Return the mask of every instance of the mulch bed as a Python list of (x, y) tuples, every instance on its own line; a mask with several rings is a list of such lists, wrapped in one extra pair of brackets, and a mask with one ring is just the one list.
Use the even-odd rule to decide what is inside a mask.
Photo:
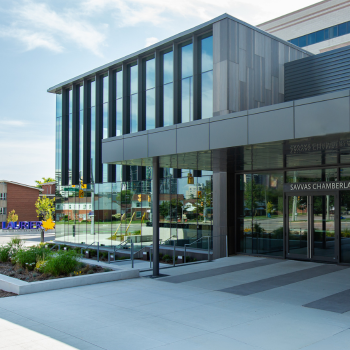
[[(99, 266), (94, 266), (86, 265), (80, 269), (77, 270), (77, 273), (69, 275), (69, 276), (65, 275), (59, 276), (53, 276), (49, 274), (43, 274), (39, 272), (35, 271), (31, 271), (17, 266), (12, 265), (12, 263), (8, 262), (4, 263), (0, 261), (0, 274), (2, 274), (11, 277), (16, 278), (23, 281), (30, 282), (42, 281), (52, 279), (68, 277), (72, 277), (80, 275), (83, 275), (113, 271)], [(1, 290), (0, 292), (0, 298), (1, 296)]]
[(16, 296), (17, 294), (9, 292), (4, 291), (0, 289), (0, 298), (7, 297)]

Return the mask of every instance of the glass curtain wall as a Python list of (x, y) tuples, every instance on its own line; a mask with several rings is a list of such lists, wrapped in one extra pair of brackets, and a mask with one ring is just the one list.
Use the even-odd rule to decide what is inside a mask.
[(193, 43), (188, 43), (183, 45), (180, 49), (181, 65), (181, 122), (183, 123), (188, 122), (193, 120)]
[(162, 58), (163, 80), (163, 126), (173, 125), (173, 106), (174, 108), (173, 96), (173, 51), (163, 53)]
[(83, 176), (83, 162), (84, 156), (83, 152), (84, 148), (83, 146), (84, 142), (84, 117), (83, 113), (84, 105), (84, 87), (82, 84), (79, 88), (79, 178), (82, 182)]
[(130, 110), (129, 113), (130, 129), (130, 133), (133, 133), (138, 131), (138, 67), (136, 63), (133, 65), (129, 66), (129, 96), (130, 102), (129, 106)]
[(90, 108), (91, 130), (90, 154), (91, 160), (91, 172), (92, 172), (91, 176), (95, 182), (95, 157), (96, 149), (95, 145), (96, 141), (96, 82), (94, 81), (90, 81), (89, 84), (90, 84), (90, 88), (89, 90), (90, 94), (89, 99), (90, 97), (90, 104), (89, 108)]
[(237, 182), (239, 184), (238, 191), (238, 224), (240, 235), (239, 243), (241, 252), (253, 254), (262, 254), (279, 256), (283, 256), (283, 172), (275, 172), (271, 173), (264, 173), (246, 174), (238, 175)]
[(56, 191), (55, 198), (55, 220), (58, 225), (56, 225), (56, 236), (59, 241), (64, 235), (64, 226), (58, 223), (62, 220), (63, 214), (63, 201), (61, 193), (61, 183), (62, 161), (62, 92), (56, 93), (56, 147), (55, 170)]
[(68, 121), (69, 125), (68, 150), (69, 155), (68, 156), (68, 168), (69, 174), (68, 172), (69, 180), (69, 185), (72, 185), (72, 167), (73, 161), (72, 157), (73, 153), (73, 106), (73, 91), (71, 87), (68, 94), (68, 99), (69, 99), (68, 103), (69, 107), (69, 119)]
[(116, 84), (116, 136), (121, 136), (123, 133), (123, 74), (122, 70), (118, 70), (115, 74), (116, 74), (116, 80), (115, 78)]
[(210, 36), (200, 39), (201, 49), (201, 119), (210, 118), (213, 116), (213, 38), (211, 34)]
[(148, 59), (144, 62), (145, 66), (145, 74), (146, 78), (144, 84), (145, 91), (144, 96), (146, 106), (145, 107), (145, 122), (146, 130), (155, 129), (156, 125), (155, 116), (155, 58)]
[[(109, 136), (109, 128), (108, 107), (109, 89), (108, 76), (105, 76), (101, 79), (103, 79), (102, 86), (103, 89), (102, 94), (102, 99), (103, 105), (102, 109), (103, 113), (103, 139), (108, 138)], [(104, 183), (108, 181), (108, 167), (107, 163), (102, 165), (103, 171), (103, 181)]]
[[(341, 250), (340, 255), (340, 261), (344, 263), (350, 263), (350, 191), (340, 191), (340, 224), (340, 246)], [(340, 168), (340, 181), (350, 181), (350, 168)]]

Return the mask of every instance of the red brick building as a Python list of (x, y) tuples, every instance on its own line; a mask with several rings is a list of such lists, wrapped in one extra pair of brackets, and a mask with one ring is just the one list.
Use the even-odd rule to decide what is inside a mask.
[(27, 185), (18, 183), (12, 181), (2, 180), (0, 183), (0, 221), (6, 221), (7, 216), (10, 211), (14, 210), (18, 216), (18, 221), (34, 221), (38, 220), (36, 211), (35, 204), (39, 196), (43, 191), (42, 189)]

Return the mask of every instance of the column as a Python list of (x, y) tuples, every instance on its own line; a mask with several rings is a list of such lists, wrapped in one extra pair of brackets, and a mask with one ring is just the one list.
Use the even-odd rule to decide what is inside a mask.
[(153, 157), (153, 198), (152, 209), (153, 213), (152, 217), (153, 231), (153, 277), (159, 276), (159, 157)]

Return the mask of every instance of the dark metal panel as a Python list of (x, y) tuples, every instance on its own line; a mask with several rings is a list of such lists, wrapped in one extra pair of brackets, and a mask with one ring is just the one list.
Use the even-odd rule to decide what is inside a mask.
[(73, 101), (72, 102), (72, 176), (72, 185), (79, 185), (79, 113), (79, 85), (74, 84), (72, 90), (72, 97)]
[(123, 134), (128, 134), (130, 131), (130, 123), (129, 112), (130, 108), (129, 101), (129, 83), (128, 85), (129, 74), (128, 67), (126, 63), (124, 63), (122, 67), (123, 73), (123, 112), (122, 110), (123, 116), (123, 126), (122, 124), (123, 130)]
[(153, 187), (152, 209), (153, 213), (152, 217), (153, 233), (153, 276), (159, 276), (159, 206), (160, 180), (159, 157), (153, 157), (153, 169), (152, 173)]
[(176, 154), (176, 130), (171, 130), (167, 131), (154, 133), (149, 133), (148, 138), (148, 156), (151, 157), (170, 154)]
[(316, 103), (307, 104), (295, 107), (295, 137), (298, 138), (322, 135), (345, 132), (349, 132), (349, 97), (334, 99)]
[(102, 168), (102, 148), (101, 141), (103, 138), (103, 115), (102, 92), (102, 76), (96, 75), (95, 79), (96, 85), (96, 105), (95, 109), (96, 117), (96, 123), (95, 146), (95, 153), (96, 151), (95, 158), (95, 183), (103, 183)]
[(143, 136), (138, 136), (127, 138), (124, 139), (124, 159), (132, 159), (147, 158), (148, 149), (147, 145), (148, 141), (148, 136), (146, 135), (141, 135)]
[(248, 115), (248, 126), (249, 144), (261, 143), (265, 142), (269, 142), (292, 139), (294, 135), (293, 134), (293, 106), (288, 108), (251, 115)]
[(173, 71), (174, 75), (173, 90), (173, 97), (174, 119), (173, 124), (177, 124), (181, 122), (181, 107), (180, 100), (181, 96), (180, 91), (181, 84), (180, 77), (180, 54), (179, 45), (175, 43), (173, 45)]
[[(108, 71), (108, 136), (111, 137), (116, 136), (116, 71), (114, 71), (110, 68)], [(108, 177), (107, 175), (108, 182), (116, 182), (116, 165), (108, 165)]]
[(91, 93), (91, 87), (90, 82), (85, 77), (83, 91), (84, 95), (84, 108), (83, 112), (84, 124), (84, 129), (83, 134), (84, 132), (83, 147), (83, 180), (84, 184), (89, 184), (91, 181), (90, 175), (91, 151), (91, 109), (90, 107), (91, 103), (90, 99)]
[(155, 122), (156, 128), (164, 126), (163, 125), (163, 93), (162, 89), (163, 85), (162, 86), (163, 76), (162, 71), (163, 66), (162, 61), (162, 55), (159, 50), (156, 50), (155, 55), (155, 78), (156, 82), (155, 93), (155, 108), (156, 118)]
[(248, 144), (247, 129), (247, 115), (243, 116), (219, 121), (210, 123), (210, 149), (216, 149), (235, 146), (244, 145)]
[(285, 100), (287, 101), (314, 96), (336, 91), (339, 91), (350, 88), (350, 46), (327, 52), (312, 57), (308, 57), (285, 64)]
[(196, 151), (209, 150), (209, 123), (207, 123), (198, 125), (180, 128), (177, 129), (177, 153), (183, 153)]
[(124, 159), (123, 154), (124, 150), (123, 143), (123, 139), (119, 140), (115, 140), (108, 142), (103, 142), (102, 145), (102, 162), (105, 163), (112, 163), (117, 161), (121, 161)]
[(61, 171), (62, 171), (61, 177), (62, 185), (65, 186), (69, 184), (68, 168), (69, 148), (69, 93), (69, 89), (62, 89), (62, 167)]
[(201, 57), (200, 53), (201, 47), (199, 38), (193, 34), (192, 38), (193, 48), (193, 119), (196, 120), (201, 119)]

